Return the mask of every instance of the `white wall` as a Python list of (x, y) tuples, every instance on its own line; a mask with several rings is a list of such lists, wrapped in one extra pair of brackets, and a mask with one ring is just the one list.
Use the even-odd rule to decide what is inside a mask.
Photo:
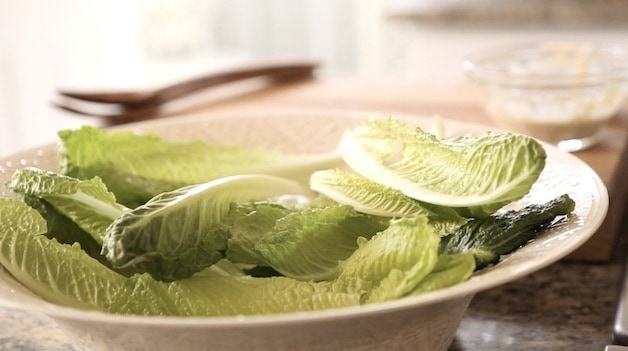
[(122, 81), (132, 84), (140, 80), (136, 70), (138, 65), (137, 34), (132, 30), (126, 30), (133, 27), (137, 17), (136, 2), (122, 0), (91, 2), (72, 0), (47, 1), (31, 0), (22, 1), (0, 0), (0, 21), (2, 29), (0, 57), (0, 132), (0, 154), (56, 140), (55, 130), (73, 127), (91, 121), (62, 113), (51, 107), (55, 89), (62, 86), (100, 85), (104, 86)]

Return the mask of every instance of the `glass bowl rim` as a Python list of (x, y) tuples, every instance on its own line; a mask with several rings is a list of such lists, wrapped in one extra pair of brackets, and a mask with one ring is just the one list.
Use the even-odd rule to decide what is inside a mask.
[[(477, 49), (470, 52), (464, 57), (462, 64), (463, 70), (467, 72), (468, 76), (479, 83), (485, 83), (497, 85), (535, 89), (549, 89), (582, 88), (616, 84), (624, 82), (628, 83), (628, 47), (614, 43), (606, 43), (587, 41), (563, 40), (542, 40), (503, 44), (498, 44)], [(535, 52), (544, 45), (551, 44), (567, 45), (589, 47), (595, 56), (615, 58), (624, 63), (594, 74), (589, 73), (585, 77), (557, 73), (529, 74), (512, 74), (501, 68), (492, 66), (486, 67), (488, 62), (504, 62), (509, 59), (515, 58), (523, 53)]]

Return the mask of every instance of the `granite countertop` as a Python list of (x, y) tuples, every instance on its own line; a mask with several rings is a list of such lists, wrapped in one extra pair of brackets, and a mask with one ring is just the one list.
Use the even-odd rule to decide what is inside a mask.
[[(490, 350), (525, 350), (550, 351), (561, 350), (580, 351), (603, 350), (605, 345), (610, 344), (621, 269), (621, 265), (617, 263), (594, 264), (569, 262), (559, 262), (533, 274), (506, 285), (477, 294), (461, 324), (450, 351)], [(58, 351), (77, 351), (61, 329), (46, 316), (0, 307), (0, 350), (23, 351), (47, 350)]]
[(603, 350), (605, 345), (612, 344), (612, 331), (619, 288), (618, 284), (621, 272), (621, 264), (591, 264), (568, 262), (561, 262), (514, 282), (476, 295), (470, 306), (466, 316), (463, 320), (450, 351), (490, 350), (519, 350), (554, 351), (559, 350), (582, 351)]

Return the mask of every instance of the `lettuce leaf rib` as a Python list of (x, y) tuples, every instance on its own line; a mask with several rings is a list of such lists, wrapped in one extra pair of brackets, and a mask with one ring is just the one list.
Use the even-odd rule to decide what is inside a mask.
[(337, 169), (314, 172), (310, 178), (310, 188), (340, 203), (352, 206), (360, 212), (378, 216), (395, 217), (409, 217), (423, 215), (434, 218), (445, 218), (455, 220), (461, 220), (460, 214), (450, 208), (422, 202), (407, 196), (397, 189), (375, 182), (367, 178)]

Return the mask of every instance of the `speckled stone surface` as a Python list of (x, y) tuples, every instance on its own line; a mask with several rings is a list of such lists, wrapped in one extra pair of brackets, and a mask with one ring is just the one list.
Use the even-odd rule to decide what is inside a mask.
[[(462, 323), (450, 351), (490, 350), (549, 350), (561, 350), (580, 351), (603, 350), (605, 345), (610, 343), (621, 268), (619, 264), (612, 263), (600, 265), (561, 262), (509, 284), (480, 293), (474, 298)], [(0, 351), (80, 351), (73, 347), (63, 331), (51, 320), (44, 316), (0, 307)]]
[(560, 350), (581, 351), (601, 350), (612, 341), (612, 330), (619, 287), (621, 268), (619, 264), (594, 265), (577, 263), (559, 263), (514, 282), (476, 295), (459, 329), (451, 351), (481, 350), (485, 351), (498, 350)]
[(54, 321), (43, 315), (39, 315), (11, 309), (0, 307), (0, 351), (76, 351), (62, 330), (57, 327)]

